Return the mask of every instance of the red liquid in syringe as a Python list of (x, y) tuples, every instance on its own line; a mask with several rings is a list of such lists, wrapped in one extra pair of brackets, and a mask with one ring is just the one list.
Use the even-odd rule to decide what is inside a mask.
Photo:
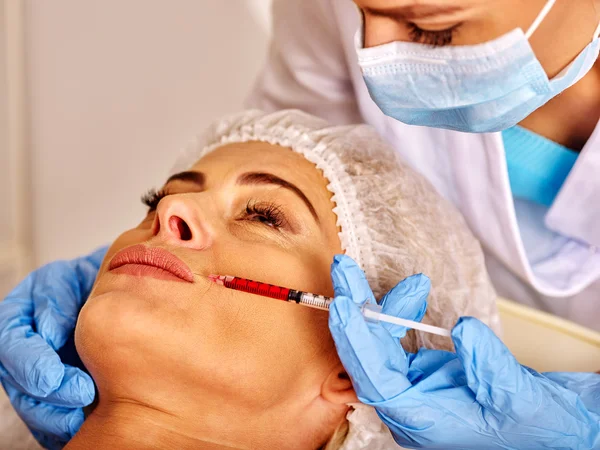
[(232, 276), (209, 275), (209, 279), (218, 284), (228, 288), (280, 300), (292, 302), (323, 310), (328, 310), (330, 304), (333, 300), (332, 298), (269, 284)]

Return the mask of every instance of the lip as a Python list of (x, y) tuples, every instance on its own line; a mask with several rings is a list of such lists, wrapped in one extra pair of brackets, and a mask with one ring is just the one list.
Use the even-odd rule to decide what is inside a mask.
[(183, 281), (193, 283), (194, 279), (191, 269), (181, 260), (171, 253), (164, 249), (156, 247), (149, 247), (139, 244), (124, 249), (118, 252), (112, 259), (109, 265), (109, 271), (113, 271), (117, 273), (139, 276), (148, 276), (164, 280)]

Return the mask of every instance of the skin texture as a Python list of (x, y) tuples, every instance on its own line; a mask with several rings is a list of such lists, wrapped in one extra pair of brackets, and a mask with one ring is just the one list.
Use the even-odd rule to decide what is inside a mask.
[[(516, 28), (526, 31), (546, 4), (546, 0), (355, 0), (364, 15), (365, 48), (395, 41), (411, 41), (410, 28), (412, 24), (423, 30), (432, 31), (446, 30), (455, 27), (450, 45), (474, 45), (492, 40)], [(600, 64), (598, 64), (579, 82), (531, 114), (520, 125), (574, 150), (580, 150), (591, 135), (600, 117)], [(600, 0), (558, 0), (530, 40), (530, 45), (550, 79), (556, 75), (574, 59), (591, 40), (600, 20)]]
[[(328, 328), (327, 313), (227, 289), (214, 284), (202, 277), (212, 273), (234, 275), (332, 296), (333, 292), (329, 273), (332, 257), (341, 250), (326, 180), (313, 165), (291, 150), (263, 143), (245, 143), (225, 146), (202, 158), (191, 170), (205, 173), (204, 188), (185, 180), (166, 184), (168, 194), (138, 226), (120, 235), (108, 251), (91, 295), (79, 317), (76, 332), (76, 347), (98, 388), (99, 404), (67, 448), (187, 449), (265, 448), (314, 449), (323, 444), (346, 415), (348, 403), (357, 398), (338, 358)], [(185, 262), (195, 274), (194, 284), (108, 272), (109, 262), (119, 250), (139, 243), (168, 250)], [(268, 172), (296, 185), (314, 206), (318, 223), (303, 201), (290, 190), (272, 185), (235, 185), (240, 173)], [(245, 213), (249, 200), (278, 204), (287, 222), (277, 230), (258, 217)], [(183, 220), (192, 234), (186, 237), (177, 226), (168, 225)]]

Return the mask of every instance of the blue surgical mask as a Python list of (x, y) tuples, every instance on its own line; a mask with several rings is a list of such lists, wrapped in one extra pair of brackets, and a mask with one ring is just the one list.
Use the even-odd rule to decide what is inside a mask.
[(371, 97), (383, 113), (404, 123), (469, 132), (488, 132), (501, 131), (517, 124), (538, 108), (574, 84), (587, 74), (597, 60), (600, 48), (600, 25), (594, 35), (592, 42), (560, 73), (550, 80), (535, 55), (528, 40), (548, 13), (556, 0), (549, 0), (526, 34), (520, 29), (516, 29), (494, 40), (485, 43), (469, 46), (434, 47), (416, 43), (394, 42), (371, 48), (363, 48), (362, 27), (357, 34), (356, 41), (358, 60), (367, 87)]

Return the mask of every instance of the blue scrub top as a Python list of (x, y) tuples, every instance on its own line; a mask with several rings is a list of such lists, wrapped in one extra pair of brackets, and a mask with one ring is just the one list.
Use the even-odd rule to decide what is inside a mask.
[(505, 149), (509, 179), (513, 197), (548, 207), (552, 204), (566, 178), (576, 161), (578, 153), (570, 149), (519, 126), (515, 126), (506, 130), (502, 133)]
[(545, 223), (545, 216), (577, 159), (578, 153), (519, 126), (515, 126), (502, 132), (505, 149), (509, 179), (514, 203), (516, 217), (528, 261), (535, 272), (537, 267), (544, 267), (545, 262), (553, 257), (569, 242), (569, 238), (549, 229)]

